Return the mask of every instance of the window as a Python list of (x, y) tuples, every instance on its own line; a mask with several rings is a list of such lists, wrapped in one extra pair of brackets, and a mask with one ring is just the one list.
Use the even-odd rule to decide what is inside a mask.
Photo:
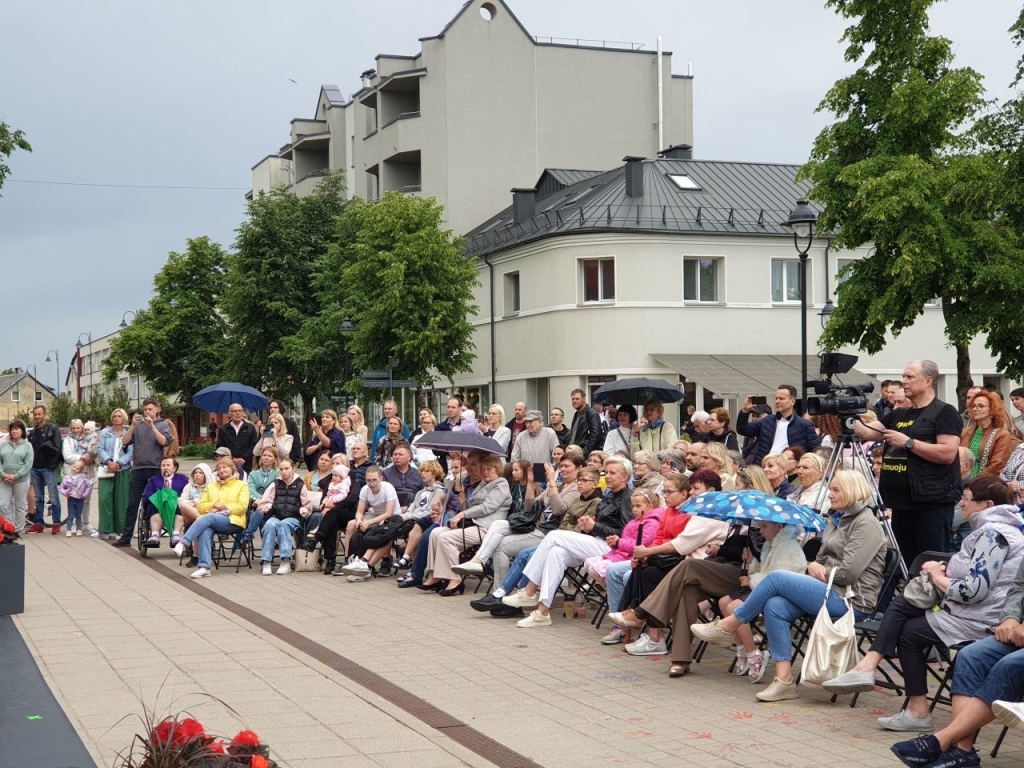
[(771, 290), (773, 303), (791, 303), (800, 301), (800, 284), (799, 280), (800, 264), (798, 260), (789, 260), (773, 259), (771, 266)]
[(583, 279), (583, 299), (585, 303), (606, 302), (615, 301), (615, 270), (614, 259), (588, 259), (582, 261)]
[(691, 177), (684, 175), (679, 175), (669, 174), (669, 179), (674, 183), (676, 187), (682, 190), (700, 190), (702, 189)]
[(518, 271), (516, 272), (505, 273), (504, 278), (505, 293), (504, 312), (504, 316), (510, 316), (517, 315), (520, 311), (520, 275)]
[(17, 390), (12, 390), (11, 395), (11, 402), (20, 402), (20, 392)]
[(43, 401), (43, 395), (42, 391), (36, 389), (35, 394), (35, 403), (42, 403)]
[(719, 276), (721, 259), (710, 257), (688, 257), (684, 259), (683, 272), (683, 300), (691, 302), (719, 302)]

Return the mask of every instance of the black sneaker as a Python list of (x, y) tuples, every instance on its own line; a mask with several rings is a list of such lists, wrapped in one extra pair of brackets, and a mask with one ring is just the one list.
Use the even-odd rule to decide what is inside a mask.
[(121, 537), (113, 543), (113, 546), (123, 548), (132, 546), (132, 540), (130, 537), (128, 538)]
[(192, 556), (186, 563), (186, 567), (198, 567), (198, 559), (196, 556)]
[(325, 561), (323, 568), (323, 575), (328, 576), (332, 575), (334, 573), (336, 565), (336, 561), (332, 559)]
[(891, 751), (906, 765), (912, 767), (929, 765), (943, 755), (938, 739), (933, 735), (926, 735), (908, 741), (898, 742), (891, 747)]
[(386, 577), (392, 575), (393, 568), (389, 561), (385, 560), (386, 561), (381, 562), (379, 566), (377, 571), (377, 575), (381, 577)]
[(475, 610), (481, 612), (486, 612), (490, 611), (495, 607), (503, 604), (500, 598), (497, 598), (492, 595), (488, 595), (482, 598), (473, 600), (470, 602), (470, 606)]
[(490, 616), (498, 618), (523, 618), (525, 615), (522, 609), (517, 607), (507, 606), (502, 603), (490, 609)]
[(941, 754), (937, 760), (927, 764), (927, 768), (979, 768), (981, 765), (981, 760), (976, 750), (972, 749), (969, 751), (963, 750), (955, 745)]

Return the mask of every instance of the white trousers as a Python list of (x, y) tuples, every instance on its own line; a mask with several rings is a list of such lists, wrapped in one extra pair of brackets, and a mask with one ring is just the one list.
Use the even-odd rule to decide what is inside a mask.
[(611, 549), (603, 539), (585, 534), (571, 531), (555, 531), (545, 536), (525, 567), (524, 574), (532, 583), (540, 587), (540, 602), (549, 607), (567, 569), (581, 565), (587, 558), (604, 554)]

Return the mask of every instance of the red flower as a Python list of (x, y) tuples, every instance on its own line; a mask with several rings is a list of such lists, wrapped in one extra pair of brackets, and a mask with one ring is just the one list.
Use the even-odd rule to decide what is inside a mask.
[(169, 717), (157, 725), (150, 734), (150, 740), (155, 748), (161, 748), (169, 743), (171, 739), (171, 732), (175, 727), (176, 721)]
[(193, 740), (205, 737), (205, 730), (201, 723), (193, 719), (189, 718), (179, 722), (174, 732), (172, 744), (179, 745), (189, 742)]
[(171, 747), (179, 747), (196, 739), (205, 737), (204, 727), (197, 721), (190, 718), (180, 721), (171, 718), (167, 718), (156, 726), (150, 735), (150, 739), (155, 749), (159, 751)]
[(269, 768), (269, 761), (264, 757), (260, 755), (253, 755), (251, 763), (251, 768)]
[(213, 753), (222, 755), (226, 753), (225, 752), (223, 741), (217, 740), (212, 742), (208, 745), (208, 749)]
[(252, 748), (261, 746), (260, 738), (252, 730), (243, 730), (236, 734), (232, 740), (230, 746), (232, 748)]

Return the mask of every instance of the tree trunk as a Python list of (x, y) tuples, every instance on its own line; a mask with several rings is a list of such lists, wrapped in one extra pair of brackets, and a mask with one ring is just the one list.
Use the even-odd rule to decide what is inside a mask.
[(302, 404), (302, 417), (300, 427), (300, 433), (302, 434), (304, 444), (311, 439), (312, 433), (309, 427), (309, 422), (312, 415), (312, 407), (313, 395), (310, 393), (300, 393)]
[(958, 343), (954, 345), (957, 356), (957, 390), (958, 408), (962, 413), (966, 408), (966, 396), (968, 391), (974, 384), (971, 374), (971, 365), (969, 345), (965, 343)]

